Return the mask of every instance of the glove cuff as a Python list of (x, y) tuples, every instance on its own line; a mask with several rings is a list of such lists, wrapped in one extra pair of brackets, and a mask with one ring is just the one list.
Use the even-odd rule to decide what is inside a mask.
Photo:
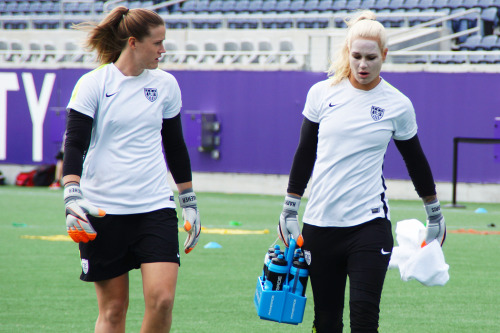
[(429, 219), (433, 219), (437, 218), (442, 215), (441, 210), (441, 208), (439, 200), (436, 200), (430, 203), (425, 203), (424, 206), (425, 209), (428, 217)]
[(66, 204), (69, 200), (83, 198), (83, 195), (81, 191), (80, 186), (78, 183), (72, 182), (64, 186), (64, 200)]
[(191, 191), (186, 191), (181, 194), (179, 194), (179, 201), (180, 207), (184, 208), (189, 207), (196, 207), (197, 205), (197, 200), (196, 195), (193, 190), (189, 190)]
[(288, 211), (297, 213), (299, 209), (300, 205), (301, 199), (300, 197), (296, 197), (288, 195), (286, 195), (284, 203), (283, 208), (284, 211)]

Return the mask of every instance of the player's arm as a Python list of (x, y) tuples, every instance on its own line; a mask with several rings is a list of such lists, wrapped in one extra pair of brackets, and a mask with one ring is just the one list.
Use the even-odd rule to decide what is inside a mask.
[(92, 118), (74, 110), (70, 110), (67, 119), (67, 127), (63, 161), (63, 173), (64, 195), (66, 214), (66, 221), (67, 231), (71, 238), (76, 242), (87, 242), (95, 239), (97, 235), (87, 217), (87, 213), (96, 216), (105, 216), (104, 211), (92, 205), (84, 199), (79, 185), (83, 166), (83, 158), (89, 146), (93, 122)]
[(290, 173), (287, 191), (283, 207), (278, 226), (278, 235), (287, 247), (289, 237), (291, 234), (300, 248), (303, 244), (303, 238), (301, 234), (298, 219), (298, 211), (301, 199), (309, 181), (316, 160), (319, 124), (304, 118), (302, 123), (299, 141), (294, 157)]
[(166, 158), (167, 164), (177, 186), (179, 193), (179, 203), (182, 210), (182, 214), (184, 221), (184, 228), (188, 234), (187, 238), (184, 244), (185, 249), (185, 253), (189, 253), (197, 244), (201, 230), (200, 215), (197, 206), (197, 202), (196, 195), (193, 190), (191, 166), (188, 151), (183, 137), (180, 113), (175, 116), (175, 117), (163, 120), (162, 129), (162, 140)]
[(422, 198), (427, 215), (426, 235), (423, 246), (429, 243), (436, 238), (442, 246), (446, 237), (446, 227), (444, 218), (441, 212), (440, 204), (436, 194), (434, 179), (427, 159), (423, 151), (417, 134), (415, 136), (408, 140), (394, 140), (397, 148), (401, 154), (408, 170), (408, 172), (418, 195)]

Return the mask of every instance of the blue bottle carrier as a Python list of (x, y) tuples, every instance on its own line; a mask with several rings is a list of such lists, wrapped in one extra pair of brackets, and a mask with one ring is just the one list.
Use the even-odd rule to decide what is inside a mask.
[[(307, 298), (296, 294), (292, 293), (288, 283), (288, 277), (281, 291), (264, 290), (264, 281), (262, 280), (262, 276), (259, 276), (254, 297), (254, 302), (258, 315), (261, 319), (284, 323), (292, 324), (296, 325), (302, 322)], [(290, 238), (290, 246), (285, 251), (285, 257), (288, 263), (288, 269), (289, 271), (292, 264), (295, 247), (295, 241)]]

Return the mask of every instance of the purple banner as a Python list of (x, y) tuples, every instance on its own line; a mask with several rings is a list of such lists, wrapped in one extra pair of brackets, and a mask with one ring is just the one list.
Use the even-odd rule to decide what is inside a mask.
[[(314, 83), (326, 78), (325, 73), (297, 72), (211, 71), (172, 71), (179, 83), (183, 98), (182, 118), (184, 125), (184, 134), (188, 143), (194, 171), (278, 174), (288, 174), (299, 137), (299, 131), (302, 120), (301, 113), (308, 90)], [(452, 174), (453, 136), (490, 138), (494, 137), (495, 117), (499, 117), (500, 94), (496, 91), (500, 85), (500, 75), (484, 73), (417, 73), (384, 73), (383, 77), (411, 99), (416, 110), (420, 139), (437, 181), (451, 181)], [(0, 73), (0, 163), (21, 164), (54, 163), (56, 154), (61, 144), (65, 123), (65, 109), (76, 81), (89, 70), (75, 69), (39, 70), (16, 69), (10, 70), (2, 69)], [(499, 163), (495, 163), (495, 146), (462, 144), (460, 148), (458, 175), (459, 181), (500, 183)], [(200, 152), (196, 146), (200, 133), (199, 124), (191, 123), (193, 113), (215, 113), (220, 124), (220, 159), (213, 159), (209, 152)], [(388, 179), (408, 179), (407, 171), (400, 155), (391, 142), (386, 158), (384, 173)]]

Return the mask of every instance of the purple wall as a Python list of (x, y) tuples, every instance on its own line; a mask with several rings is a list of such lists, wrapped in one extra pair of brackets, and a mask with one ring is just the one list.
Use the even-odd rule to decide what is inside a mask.
[[(197, 134), (192, 132), (187, 111), (215, 112), (221, 124), (220, 160), (213, 160), (208, 153), (199, 153), (194, 145), (189, 148), (194, 171), (288, 174), (298, 139), (302, 118), (301, 113), (309, 87), (326, 76), (322, 73), (298, 72), (196, 71), (174, 71), (183, 95), (183, 120), (186, 124), (185, 135), (188, 142), (193, 142)], [(414, 102), (419, 126), (419, 135), (437, 181), (450, 181), (452, 170), (452, 141), (455, 136), (492, 138), (494, 134), (494, 118), (500, 114), (497, 108), (500, 103), (500, 75), (480, 73), (457, 73), (453, 74), (416, 72), (418, 73), (384, 73), (383, 77), (409, 97)], [(6, 117), (2, 117), (2, 107), (0, 103), (0, 127), (6, 120), (6, 156), (0, 163), (24, 164), (53, 163), (64, 130), (65, 114), (60, 111), (68, 102), (72, 89), (78, 78), (89, 70), (61, 69), (51, 71), (41, 70), (5, 70), (0, 70), (0, 102), (3, 95), (7, 97)], [(494, 161), (494, 147), (490, 145), (461, 144), (458, 174), (459, 181), (500, 183), (500, 165)], [(43, 156), (41, 162), (33, 161), (32, 132), (32, 123), (27, 99), (29, 84), (21, 73), (32, 73), (37, 98), (41, 100), (42, 83), (48, 81), (46, 73), (56, 73), (43, 126)], [(404, 163), (391, 142), (386, 158), (385, 177), (392, 179), (408, 179)], [(12, 89), (15, 84), (6, 82), (7, 73), (13, 73), (17, 76), (18, 90)]]

